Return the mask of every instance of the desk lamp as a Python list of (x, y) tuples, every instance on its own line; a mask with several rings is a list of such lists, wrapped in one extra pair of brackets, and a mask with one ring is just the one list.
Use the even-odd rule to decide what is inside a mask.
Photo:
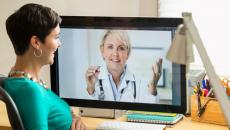
[(224, 88), (221, 84), (220, 80), (216, 73), (208, 55), (201, 39), (195, 24), (192, 18), (192, 14), (190, 13), (186, 12), (182, 13), (183, 18), (183, 22), (184, 24), (179, 25), (175, 34), (175, 36), (167, 54), (167, 59), (168, 59), (173, 62), (179, 64), (186, 64), (191, 62), (194, 60), (192, 52), (193, 52), (192, 47), (193, 43), (196, 47), (203, 63), (207, 74), (210, 80), (210, 82), (214, 90), (215, 95), (220, 104), (229, 128), (230, 128), (230, 102), (228, 98)]

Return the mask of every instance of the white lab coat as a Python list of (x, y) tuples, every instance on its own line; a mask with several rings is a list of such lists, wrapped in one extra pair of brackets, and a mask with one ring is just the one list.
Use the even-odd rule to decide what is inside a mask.
[[(159, 96), (157, 95), (155, 96), (149, 93), (148, 88), (148, 83), (141, 83), (141, 80), (136, 77), (138, 76), (136, 76), (127, 69), (129, 67), (126, 67), (126, 72), (121, 82), (121, 84), (119, 88), (118, 87), (118, 91), (120, 94), (119, 98), (116, 101), (127, 102), (132, 102), (151, 103), (158, 103), (159, 101)], [(104, 100), (107, 101), (115, 101), (115, 100), (113, 93), (112, 87), (110, 83), (109, 76), (107, 75), (109, 75), (108, 71), (106, 67), (101, 67), (99, 77), (98, 75), (98, 80), (95, 85), (95, 92), (91, 95), (88, 94), (90, 99), (99, 100), (99, 96), (101, 92), (100, 89), (99, 79), (100, 80), (102, 80), (102, 85), (104, 92)], [(134, 95), (135, 91), (134, 90), (134, 81), (136, 85), (136, 98)], [(130, 82), (127, 84), (126, 80)]]

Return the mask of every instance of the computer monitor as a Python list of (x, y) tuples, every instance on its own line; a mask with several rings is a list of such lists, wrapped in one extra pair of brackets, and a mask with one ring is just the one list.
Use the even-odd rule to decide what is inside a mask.
[[(51, 67), (51, 87), (54, 92), (66, 101), (72, 106), (96, 108), (122, 109), (127, 110), (155, 111), (164, 112), (169, 112), (186, 113), (186, 80), (185, 76), (186, 70), (185, 65), (174, 64), (166, 59), (166, 54), (171, 43), (176, 29), (179, 24), (183, 23), (182, 18), (170, 18), (148, 17), (104, 17), (82, 16), (62, 16), (62, 22), (60, 26), (61, 30), (60, 39), (62, 44), (56, 53), (54, 63)], [(125, 89), (119, 91), (129, 93), (130, 98), (124, 94), (116, 95), (117, 94), (111, 84), (113, 79), (107, 70), (105, 76), (107, 80), (107, 84), (102, 83), (97, 76), (93, 95), (87, 91), (86, 72), (90, 66), (100, 66), (100, 69), (107, 69), (108, 68), (102, 55), (100, 45), (105, 33), (109, 30), (117, 30), (127, 33), (131, 44), (131, 51), (125, 66), (131, 72), (132, 82), (126, 81), (126, 85), (123, 85), (124, 89), (131, 85), (126, 91)], [(149, 95), (148, 85), (153, 76), (152, 65), (159, 57), (163, 59), (161, 76), (157, 85), (157, 95), (150, 95), (150, 99), (147, 95)], [(122, 96), (128, 98), (125, 100), (121, 100)], [(96, 85), (103, 86), (97, 88)], [(110, 93), (110, 98), (108, 98), (108, 93)], [(101, 74), (103, 70), (99, 70)], [(101, 93), (105, 94), (101, 97)], [(122, 74), (125, 75), (126, 71)], [(122, 81), (125, 78), (121, 78)], [(116, 98), (117, 96), (121, 98)]]

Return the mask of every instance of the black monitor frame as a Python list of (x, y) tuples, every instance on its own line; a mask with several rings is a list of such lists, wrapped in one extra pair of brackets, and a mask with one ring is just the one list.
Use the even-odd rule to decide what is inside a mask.
[[(105, 28), (118, 28), (127, 29), (131, 28), (134, 29), (140, 27), (143, 29), (148, 28), (154, 27), (154, 29), (160, 28), (165, 28), (169, 27), (171, 29), (173, 28), (174, 33), (179, 24), (183, 23), (182, 18), (170, 18), (148, 17), (103, 17), (83, 16), (62, 16), (62, 24), (59, 26), (62, 28), (94, 28), (98, 29)], [(181, 88), (180, 92), (181, 96), (181, 100), (180, 105), (176, 105), (154, 104), (132, 103), (105, 101), (75, 99), (63, 98), (69, 105), (73, 106), (86, 107), (98, 108), (119, 109), (130, 110), (153, 111), (167, 112), (186, 113), (186, 80), (185, 76), (186, 72), (186, 66), (184, 65), (173, 64), (173, 68), (175, 66), (180, 69), (177, 78), (179, 78)], [(59, 96), (59, 86), (58, 59), (58, 55), (56, 54), (54, 59), (54, 63), (51, 67), (51, 89)], [(173, 33), (172, 37), (175, 34)]]

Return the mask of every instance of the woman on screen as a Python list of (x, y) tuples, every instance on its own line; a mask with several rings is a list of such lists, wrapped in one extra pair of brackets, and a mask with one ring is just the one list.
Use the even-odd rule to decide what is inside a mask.
[(108, 30), (103, 37), (100, 47), (100, 50), (106, 65), (101, 67), (99, 66), (93, 66), (89, 67), (85, 74), (86, 78), (87, 86), (87, 92), (90, 96), (91, 99), (103, 100), (112, 101), (133, 102), (152, 103), (159, 103), (159, 98), (157, 92), (157, 83), (161, 75), (162, 58), (161, 58), (152, 66), (153, 76), (151, 81), (147, 84), (141, 83), (140, 79), (128, 69), (127, 61), (130, 55), (131, 51), (131, 44), (127, 32), (123, 30)]
[(39, 76), (41, 68), (45, 65), (53, 64), (54, 60), (54, 54), (60, 45), (59, 37), (60, 31), (59, 23), (61, 23), (61, 19), (56, 12), (49, 8), (41, 5), (35, 4), (26, 4), (6, 19), (6, 26), (7, 32), (13, 45), (16, 56), (16, 61), (14, 65), (9, 73), (9, 78), (6, 79), (4, 83), (4, 88), (10, 95), (14, 101), (19, 111), (23, 123), (26, 130), (84, 130), (85, 128), (84, 124), (76, 116), (65, 101), (61, 99), (55, 94), (51, 90), (45, 83), (41, 81)]

